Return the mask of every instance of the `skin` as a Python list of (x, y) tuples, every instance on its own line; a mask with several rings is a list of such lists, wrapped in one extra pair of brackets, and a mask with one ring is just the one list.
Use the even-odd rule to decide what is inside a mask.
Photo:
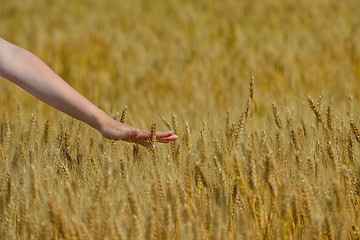
[[(45, 103), (69, 115), (86, 123), (100, 132), (105, 137), (112, 140), (121, 140), (135, 143), (147, 146), (149, 142), (150, 132), (138, 129), (128, 125), (119, 122), (111, 118), (107, 114), (92, 103), (68, 84), (51, 69), (45, 63), (32, 53), (5, 40), (0, 37), (0, 76), (14, 83)], [(158, 142), (165, 143), (177, 140), (178, 136), (174, 135), (171, 130), (166, 132), (156, 132), (156, 138)]]

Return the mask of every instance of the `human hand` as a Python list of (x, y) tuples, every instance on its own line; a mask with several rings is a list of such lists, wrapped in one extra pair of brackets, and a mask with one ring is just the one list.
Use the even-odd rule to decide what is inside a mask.
[[(140, 144), (149, 148), (150, 131), (141, 130), (130, 126), (109, 118), (107, 122), (103, 125), (100, 131), (103, 136), (111, 140), (120, 140), (128, 142)], [(164, 132), (156, 132), (156, 141), (162, 143), (167, 143), (178, 140), (178, 136), (171, 131)]]

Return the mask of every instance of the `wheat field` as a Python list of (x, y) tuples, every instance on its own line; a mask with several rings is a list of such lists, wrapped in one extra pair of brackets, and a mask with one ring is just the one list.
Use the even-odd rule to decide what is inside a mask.
[(360, 117), (359, 113), (360, 67), (360, 2), (356, 0), (298, 0), (261, 1), (239, 0), (152, 0), (111, 0), (47, 1), (1, 0), (0, 15), (0, 37), (31, 51), (45, 62), (67, 82), (115, 119), (142, 129), (172, 130), (180, 136), (177, 142), (150, 149), (127, 143), (108, 140), (89, 126), (49, 107), (4, 79), (0, 80), (0, 239), (264, 239), (360, 239)]

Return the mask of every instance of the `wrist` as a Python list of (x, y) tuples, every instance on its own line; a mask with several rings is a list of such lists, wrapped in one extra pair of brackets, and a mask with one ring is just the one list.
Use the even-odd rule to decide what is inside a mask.
[(94, 125), (93, 127), (99, 131), (99, 132), (103, 134), (103, 133), (108, 125), (109, 125), (109, 123), (112, 119), (112, 118), (108, 116), (105, 112), (99, 109), (97, 109), (96, 114), (93, 115), (95, 116), (94, 118), (95, 120)]

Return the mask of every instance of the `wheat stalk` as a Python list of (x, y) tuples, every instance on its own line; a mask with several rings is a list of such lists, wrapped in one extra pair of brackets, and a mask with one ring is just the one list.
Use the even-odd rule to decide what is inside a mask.
[(350, 120), (350, 125), (356, 140), (357, 140), (358, 143), (360, 143), (360, 134), (358, 129), (354, 121), (352, 120)]
[(121, 115), (120, 120), (121, 123), (125, 123), (127, 114), (127, 106), (125, 106), (122, 111)]
[(272, 104), (274, 119), (275, 117), (275, 122), (279, 129), (282, 129), (283, 125), (282, 126), (282, 122), (279, 115), (279, 112), (275, 103)]

